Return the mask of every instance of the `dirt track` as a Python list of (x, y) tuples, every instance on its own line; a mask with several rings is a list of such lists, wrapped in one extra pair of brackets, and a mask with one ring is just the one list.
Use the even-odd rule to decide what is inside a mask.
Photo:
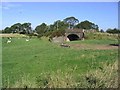
[(71, 48), (80, 49), (94, 49), (97, 50), (95, 49), (100, 50), (115, 49), (118, 49), (118, 46), (106, 45), (98, 45), (92, 44), (94, 45), (88, 44), (71, 44), (70, 46)]

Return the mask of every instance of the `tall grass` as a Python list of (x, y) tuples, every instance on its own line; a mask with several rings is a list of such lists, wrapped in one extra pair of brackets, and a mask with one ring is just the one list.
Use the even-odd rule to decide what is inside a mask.
[(112, 40), (119, 39), (118, 34), (114, 34), (104, 33), (97, 32), (99, 33), (86, 32), (85, 35), (85, 39), (90, 39), (88, 40), (92, 39), (93, 41), (93, 39), (102, 40)]
[(103, 68), (100, 68), (96, 70), (95, 71), (91, 70), (87, 73), (84, 75), (81, 76), (85, 78), (80, 79), (78, 86), (81, 87), (85, 88), (83, 87), (90, 88), (118, 88), (118, 62), (117, 61), (113, 64), (111, 64), (107, 65), (107, 63), (103, 65)]
[(57, 72), (48, 73), (46, 74), (44, 73), (43, 77), (41, 76), (37, 77), (36, 81), (38, 81), (36, 83), (38, 87), (43, 88), (72, 88), (76, 87), (76, 83), (75, 78), (73, 75), (74, 70), (70, 70), (67, 72), (62, 72), (61, 70), (57, 70)]
[(28, 76), (30, 75), (26, 75), (19, 77), (18, 81), (16, 81), (13, 85), (9, 85), (9, 80), (7, 80), (8, 82), (8, 86), (7, 84), (6, 88), (17, 88), (15, 87), (20, 88), (117, 88), (118, 86), (118, 63), (116, 60), (113, 64), (109, 64), (105, 63), (102, 68), (101, 66), (100, 68), (95, 70), (91, 70), (84, 74), (80, 74), (80, 75), (78, 74), (76, 78), (74, 75), (74, 73), (77, 68), (78, 67), (76, 67), (72, 69), (68, 69), (67, 73), (60, 70), (55, 71), (57, 72), (46, 73), (42, 73), (38, 76), (35, 78), (32, 79)]

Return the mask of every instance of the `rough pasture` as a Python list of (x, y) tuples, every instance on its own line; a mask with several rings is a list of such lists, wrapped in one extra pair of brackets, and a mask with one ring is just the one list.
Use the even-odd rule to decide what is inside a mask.
[[(46, 87), (41, 83), (45, 83), (46, 78), (49, 83), (49, 87), (60, 86), (58, 87), (74, 87), (73, 83), (74, 84), (79, 81), (76, 80), (81, 80), (79, 75), (85, 74), (86, 73), (90, 71), (95, 71), (100, 69), (98, 68), (104, 68), (103, 62), (104, 63), (108, 64), (112, 64), (117, 61), (118, 57), (118, 51), (116, 47), (115, 48), (103, 49), (97, 49), (96, 47), (104, 45), (105, 46), (110, 44), (117, 43), (117, 40), (87, 40), (81, 41), (67, 42), (72, 46), (69, 48), (63, 48), (59, 45), (54, 43), (49, 42), (47, 38), (43, 38), (40, 40), (37, 38), (33, 38), (28, 42), (25, 41), (25, 38), (19, 38), (21, 39), (16, 38), (12, 38), (12, 43), (9, 44), (5, 43), (6, 38), (5, 37), (2, 41), (2, 57), (3, 79), (3, 86), (6, 87), (23, 87), (26, 85), (30, 87)], [(52, 81), (48, 80), (50, 75)], [(23, 86), (21, 85), (21, 81), (22, 83), (24, 82)], [(84, 49), (81, 49), (81, 46), (84, 47)], [(67, 78), (71, 79), (70, 80), (69, 82)], [(56, 81), (58, 78), (59, 82)], [(69, 83), (68, 86), (67, 86), (67, 82)], [(56, 83), (54, 85), (53, 81), (54, 82)], [(46, 77), (44, 76), (49, 75)], [(76, 86), (79, 87), (79, 86), (80, 85)], [(92, 46), (97, 46), (95, 47)], [(107, 81), (107, 76), (106, 79)], [(57, 83), (62, 83), (60, 84)]]

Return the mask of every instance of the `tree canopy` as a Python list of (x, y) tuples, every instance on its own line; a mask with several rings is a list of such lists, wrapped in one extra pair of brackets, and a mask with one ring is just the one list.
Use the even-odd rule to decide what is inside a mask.
[(113, 34), (120, 33), (120, 30), (115, 28), (114, 29), (110, 29), (110, 28), (105, 31), (108, 33), (112, 33)]
[(10, 27), (6, 27), (3, 31), (3, 33), (16, 33), (29, 34), (32, 32), (31, 23), (26, 23), (20, 24), (22, 23), (17, 23), (15, 24)]
[[(58, 36), (65, 35), (65, 30), (69, 28), (69, 29), (73, 29), (74, 30), (75, 28), (79, 29), (90, 30), (94, 30), (99, 31), (99, 27), (98, 26), (98, 25), (90, 21), (86, 20), (79, 23), (79, 20), (76, 18), (72, 16), (70, 17), (68, 17), (62, 20), (58, 20), (56, 21), (52, 24), (48, 25), (45, 23), (39, 24), (41, 25), (36, 26), (34, 30), (32, 30), (31, 23), (29, 22), (21, 24), (22, 23), (17, 23), (9, 27), (6, 27), (3, 31), (2, 29), (2, 33), (16, 33), (25, 34), (29, 34), (38, 33), (35, 35), (39, 35), (40, 37), (42, 36), (46, 36), (53, 37)], [(119, 33), (120, 31), (118, 29), (114, 28), (115, 29), (109, 29), (105, 32), (112, 33)], [(104, 30), (100, 30), (102, 33), (103, 31)]]
[(79, 20), (74, 17), (68, 17), (63, 20), (64, 22), (69, 24), (69, 29), (73, 29), (76, 24), (79, 23)]
[(35, 30), (38, 34), (42, 34), (41, 35), (45, 33), (47, 29), (47, 25), (45, 23), (41, 23), (43, 24), (37, 26), (35, 29)]
[(99, 29), (98, 25), (95, 24), (87, 20), (83, 21), (76, 25), (76, 28), (90, 30), (88, 29), (93, 29), (98, 30)]

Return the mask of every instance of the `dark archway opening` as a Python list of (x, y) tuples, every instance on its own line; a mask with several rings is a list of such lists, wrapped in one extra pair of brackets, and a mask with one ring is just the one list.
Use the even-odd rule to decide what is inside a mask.
[(71, 34), (66, 37), (71, 41), (78, 40), (79, 40), (79, 39), (78, 35), (74, 34)]

